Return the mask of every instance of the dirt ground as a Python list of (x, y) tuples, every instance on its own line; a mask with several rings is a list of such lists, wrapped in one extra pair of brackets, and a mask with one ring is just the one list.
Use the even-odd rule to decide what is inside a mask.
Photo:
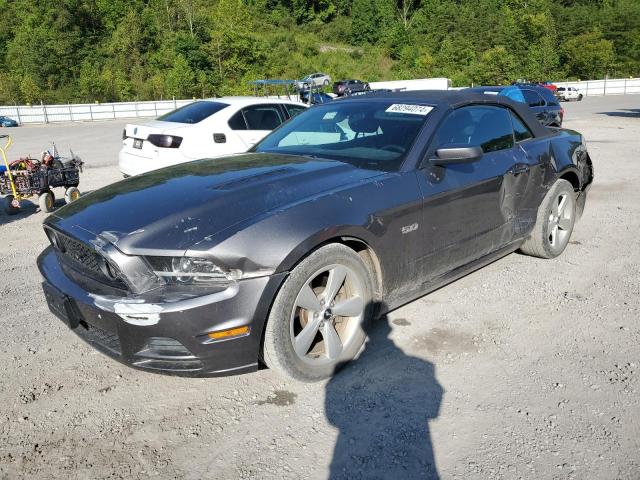
[[(597, 177), (565, 255), (551, 262), (514, 254), (402, 308), (376, 324), (362, 358), (329, 382), (308, 385), (287, 381), (268, 370), (242, 376), (213, 379), (174, 378), (131, 370), (92, 350), (49, 313), (42, 294), (35, 258), (48, 242), (39, 227), (44, 217), (33, 205), (14, 218), (0, 213), (0, 414), (0, 479), (201, 478), (430, 478), (432, 460), (441, 479), (640, 479), (640, 130), (640, 96), (586, 98), (583, 102), (566, 104), (566, 126), (585, 133)], [(69, 145), (87, 162), (80, 189), (91, 190), (118, 179), (117, 158), (123, 121), (14, 128), (13, 156), (41, 151), (51, 139), (64, 151)]]

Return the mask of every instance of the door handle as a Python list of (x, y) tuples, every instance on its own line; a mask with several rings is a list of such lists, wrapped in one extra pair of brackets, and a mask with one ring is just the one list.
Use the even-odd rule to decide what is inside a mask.
[(528, 164), (517, 164), (510, 169), (510, 173), (514, 175), (518, 175), (524, 173), (528, 173), (530, 169)]

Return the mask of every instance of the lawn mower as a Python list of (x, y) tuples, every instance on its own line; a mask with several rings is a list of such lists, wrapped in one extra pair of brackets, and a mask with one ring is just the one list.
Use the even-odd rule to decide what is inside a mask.
[(60, 157), (54, 143), (52, 149), (43, 153), (41, 159), (37, 160), (27, 156), (11, 162), (7, 158), (7, 151), (13, 141), (9, 135), (0, 135), (0, 152), (2, 156), (4, 165), (0, 167), (0, 194), (5, 196), (4, 201), (5, 212), (10, 215), (20, 212), (21, 201), (37, 194), (40, 210), (49, 213), (54, 210), (55, 198), (51, 188), (65, 187), (65, 202), (70, 203), (81, 196), (78, 187), (83, 161), (71, 152), (71, 158)]

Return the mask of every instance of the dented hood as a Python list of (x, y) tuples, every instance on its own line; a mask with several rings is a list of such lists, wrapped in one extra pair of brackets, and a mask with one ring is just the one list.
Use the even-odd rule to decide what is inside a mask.
[(343, 162), (284, 155), (251, 153), (215, 159), (200, 160), (166, 168), (124, 180), (90, 193), (57, 211), (47, 219), (46, 223), (71, 234), (80, 231), (107, 239), (126, 254), (150, 254), (154, 250), (184, 250), (208, 236), (214, 235), (238, 223), (256, 216), (318, 195), (351, 183), (356, 183), (381, 173), (377, 171), (360, 169)]

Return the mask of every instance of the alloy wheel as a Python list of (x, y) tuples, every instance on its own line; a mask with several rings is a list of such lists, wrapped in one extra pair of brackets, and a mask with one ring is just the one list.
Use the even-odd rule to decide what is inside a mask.
[(556, 251), (564, 249), (570, 237), (573, 228), (574, 204), (573, 198), (567, 193), (563, 192), (557, 196), (555, 200), (552, 204), (548, 219), (547, 229), (549, 246)]
[(300, 290), (296, 298), (290, 320), (290, 336), (296, 355), (304, 362), (311, 365), (328, 364), (337, 364), (341, 359), (342, 353), (357, 339), (365, 311), (365, 302), (363, 298), (363, 283), (354, 270), (344, 265), (334, 264), (325, 267), (311, 275)]

